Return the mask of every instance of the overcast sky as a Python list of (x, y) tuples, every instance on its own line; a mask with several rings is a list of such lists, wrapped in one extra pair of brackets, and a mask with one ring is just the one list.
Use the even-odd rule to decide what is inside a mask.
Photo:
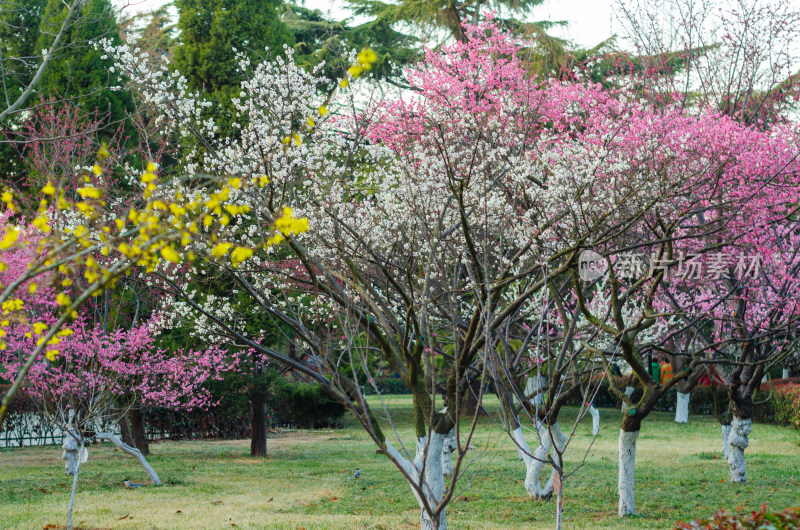
[[(611, 36), (615, 30), (611, 14), (611, 8), (612, 0), (559, 0), (555, 1), (546, 1), (542, 6), (535, 8), (531, 20), (565, 20), (570, 23), (566, 28), (553, 30), (551, 34), (571, 40), (582, 46), (592, 46)], [(349, 15), (348, 11), (342, 8), (345, 2), (334, 0), (305, 0), (302, 4), (310, 8), (332, 13), (337, 20)], [(153, 9), (170, 2), (163, 0), (128, 0), (132, 7), (127, 8), (137, 11)]]

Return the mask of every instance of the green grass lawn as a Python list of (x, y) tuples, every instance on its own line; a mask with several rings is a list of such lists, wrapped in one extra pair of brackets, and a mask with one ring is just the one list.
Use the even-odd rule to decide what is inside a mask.
[[(391, 463), (381, 456), (356, 423), (352, 420), (341, 430), (283, 432), (268, 439), (268, 459), (249, 458), (249, 441), (187, 442), (163, 442), (152, 444), (151, 464), (159, 474), (165, 486), (127, 490), (120, 483), (126, 478), (141, 482), (147, 477), (136, 461), (107, 444), (91, 446), (89, 461), (82, 467), (74, 517), (85, 528), (318, 528), (412, 528), (418, 525), (419, 511), (407, 485)], [(755, 424), (746, 454), (749, 482), (743, 486), (729, 483), (727, 465), (721, 459), (718, 424), (713, 418), (691, 417), (689, 425), (674, 425), (671, 413), (653, 413), (645, 422), (638, 443), (636, 467), (636, 498), (639, 515), (621, 520), (616, 517), (616, 459), (619, 411), (601, 409), (601, 434), (589, 451), (584, 465), (565, 481), (565, 528), (670, 528), (676, 520), (708, 515), (720, 507), (759, 507), (763, 501), (777, 509), (800, 504), (800, 448), (796, 430)], [(457, 496), (447, 510), (450, 528), (550, 528), (554, 520), (554, 503), (532, 501), (523, 489), (524, 466), (516, 457), (515, 446), (490, 418), (482, 418)], [(64, 475), (58, 446), (0, 451), (0, 528), (29, 529), (64, 523), (71, 478)], [(591, 423), (588, 415), (578, 428), (566, 457), (571, 469), (579, 465), (591, 441)], [(409, 396), (388, 396), (387, 403), (407, 443), (412, 441)], [(346, 480), (357, 466), (363, 471), (361, 480)], [(562, 415), (562, 427), (575, 415), (572, 409)], [(487, 399), (489, 410), (495, 410), (493, 401)]]

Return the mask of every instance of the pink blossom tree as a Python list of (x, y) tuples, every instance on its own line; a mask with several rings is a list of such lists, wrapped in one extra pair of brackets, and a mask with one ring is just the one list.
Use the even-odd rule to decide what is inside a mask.
[[(74, 476), (66, 521), (70, 527), (80, 467), (88, 458), (87, 443), (93, 440), (108, 440), (138, 460), (154, 485), (161, 485), (160, 479), (140, 450), (123, 443), (113, 432), (100, 431), (99, 427), (114, 411), (120, 395), (126, 395), (130, 406), (157, 406), (186, 409), (211, 407), (214, 403), (204, 383), (226, 371), (237, 369), (238, 359), (215, 347), (202, 351), (183, 351), (171, 352), (157, 346), (154, 330), (159, 324), (155, 320), (109, 331), (83, 315), (48, 339), (48, 329), (59, 324), (58, 303), (53, 300), (50, 286), (39, 287), (28, 279), (23, 311), (13, 313), (13, 322), (3, 322), (4, 347), (0, 352), (0, 378), (15, 380), (28, 359), (28, 354), (45, 341), (47, 345), (46, 357), (29, 366), (25, 387), (42, 412), (64, 432), (65, 473)], [(7, 267), (0, 275), (0, 284), (10, 283), (27, 270), (37, 242), (36, 231), (29, 228), (23, 232), (23, 245), (3, 256)], [(37, 277), (39, 283), (47, 278)]]

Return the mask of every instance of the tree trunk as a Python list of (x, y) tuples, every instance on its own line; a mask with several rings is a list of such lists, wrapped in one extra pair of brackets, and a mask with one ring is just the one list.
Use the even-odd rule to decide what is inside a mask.
[[(627, 386), (625, 390), (624, 389), (624, 394), (630, 398), (634, 392), (635, 388), (631, 386)], [(627, 408), (627, 404), (623, 401), (621, 407), (621, 412), (624, 414)]]
[(457, 450), (457, 443), (455, 426), (446, 437), (442, 453), (442, 467), (444, 476), (452, 476), (453, 470), (452, 457), (452, 453)]
[[(78, 458), (73, 474), (73, 481), (68, 505), (67, 524), (67, 530), (72, 530), (72, 521), (75, 498), (81, 463), (82, 463), (82, 459)], [(84, 454), (84, 442), (82, 438), (77, 452), (80, 454)]]
[(721, 426), (721, 432), (722, 450), (725, 461), (727, 462), (728, 454), (728, 439), (731, 429), (731, 423), (722, 423)]
[(558, 450), (562, 451), (566, 439), (557, 422), (553, 424), (549, 434), (544, 424), (537, 422), (538, 447), (530, 457), (530, 450), (521, 427), (517, 427), (512, 433), (519, 447), (523, 448), (523, 460), (526, 466), (526, 475), (524, 483), (526, 490), (530, 496), (536, 499), (546, 499), (553, 495), (554, 489), (554, 480), (555, 470), (553, 470), (546, 484), (542, 488), (540, 480), (541, 471), (552, 449), (554, 440)]
[(61, 457), (65, 462), (65, 475), (76, 475), (81, 463), (85, 463), (88, 459), (88, 449), (85, 448), (83, 438), (79, 437), (73, 426), (69, 425), (64, 431), (64, 440), (62, 444), (63, 453)]
[(149, 446), (146, 434), (146, 424), (143, 411), (138, 408), (130, 409), (130, 423), (134, 445), (145, 456), (150, 454)]
[(750, 418), (741, 418), (734, 415), (727, 438), (728, 451), (726, 457), (730, 469), (731, 481), (737, 483), (742, 483), (746, 482), (746, 465), (744, 455), (744, 450), (748, 447), (749, 443), (748, 437), (752, 427)]
[(128, 418), (128, 414), (126, 413), (118, 419), (118, 423), (120, 430), (120, 435), (123, 442), (129, 445), (135, 445)]
[[(744, 451), (749, 445), (748, 439), (752, 426), (751, 420), (753, 409), (752, 393), (756, 383), (763, 373), (763, 368), (759, 365), (750, 374), (746, 373), (737, 380), (733, 380), (735, 384), (729, 387), (730, 409), (732, 419), (727, 439), (727, 445), (728, 451), (726, 457), (729, 466), (732, 483), (746, 483), (746, 467), (744, 455)], [(746, 380), (747, 384), (740, 382)]]
[[(424, 491), (431, 510), (435, 510), (441, 501), (444, 491), (444, 481), (441, 460), (445, 440), (447, 435), (432, 432), (428, 446), (427, 456), (424, 460)], [(447, 530), (445, 509), (441, 510), (437, 517), (433, 517), (422, 507), (420, 519), (420, 530)], [(423, 463), (425, 441), (423, 437), (418, 444), (418, 453), (420, 453), (420, 445), (422, 449), (422, 453), (418, 455), (417, 465), (420, 469)]]
[(115, 444), (118, 448), (136, 458), (145, 470), (154, 486), (159, 486), (162, 484), (158, 476), (146, 460), (142, 452), (138, 449), (125, 444), (115, 435), (111, 433), (99, 433), (94, 437), (98, 440), (106, 440)]
[[(442, 465), (442, 452), (448, 435), (432, 432), (429, 443), (426, 437), (417, 438), (416, 455), (414, 461), (409, 461), (387, 441), (385, 449), (410, 478), (411, 489), (420, 507), (420, 530), (446, 530), (447, 526), (445, 508), (441, 509), (435, 518), (425, 507), (426, 502), (431, 511), (436, 511), (443, 498), (444, 490), (444, 479)], [(424, 496), (424, 503), (423, 498), (415, 485), (420, 487)]]
[(677, 394), (677, 399), (675, 413), (675, 423), (688, 423), (689, 415), (689, 411), (690, 393), (684, 393), (679, 391)]
[(593, 405), (589, 405), (589, 412), (592, 417), (592, 436), (598, 436), (599, 434), (600, 417), (599, 412)]
[(526, 397), (530, 396), (530, 403), (533, 405), (542, 405), (543, 401), (543, 394), (540, 390), (546, 383), (546, 378), (538, 374), (527, 378), (526, 383)]
[(621, 429), (619, 437), (618, 456), (618, 492), (619, 496), (618, 515), (621, 517), (628, 515), (635, 514), (634, 489), (634, 469), (636, 449), (636, 441), (639, 434), (639, 430), (632, 431), (628, 432)]
[(251, 456), (258, 457), (267, 457), (266, 406), (264, 396), (257, 392), (252, 397), (252, 424), (251, 447)]
[(485, 414), (482, 405), (478, 400), (478, 396), (481, 396), (481, 381), (478, 379), (474, 379), (470, 381), (470, 388), (466, 392), (462, 401), (462, 409), (461, 413), (462, 417), (472, 417), (478, 414)]

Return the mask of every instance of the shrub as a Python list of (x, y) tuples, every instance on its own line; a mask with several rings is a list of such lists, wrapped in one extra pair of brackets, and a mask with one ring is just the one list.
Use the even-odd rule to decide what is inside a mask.
[[(757, 414), (754, 415), (758, 421), (790, 426), (800, 430), (800, 384), (786, 380), (779, 380), (772, 383), (772, 393), (767, 402), (756, 408)], [(770, 385), (763, 385), (761, 388), (762, 395), (770, 392)]]
[(346, 411), (344, 406), (329, 397), (318, 383), (292, 383), (281, 377), (275, 377), (266, 397), (267, 406), (274, 422), (282, 424), (289, 423), (296, 423), (307, 428), (335, 426)]
[[(381, 394), (409, 394), (411, 393), (400, 378), (382, 377), (380, 378), (375, 378), (374, 381), (375, 385)], [(363, 386), (366, 394), (375, 394), (375, 390), (371, 384), (365, 384)]]
[[(691, 391), (689, 410), (691, 414), (700, 415), (713, 415), (717, 412), (724, 413), (728, 406), (728, 398), (726, 388), (718, 386), (714, 387), (699, 386)], [(603, 381), (593, 399), (593, 406), (604, 408), (618, 408), (622, 402), (609, 389), (607, 381)], [(676, 395), (677, 391), (674, 387), (664, 395), (656, 405), (655, 410), (665, 412), (674, 412), (677, 399)], [(634, 390), (632, 397), (634, 402), (642, 397), (642, 389), (634, 382)], [(616, 378), (618, 387), (623, 389), (627, 386), (628, 378)], [(578, 396), (568, 403), (577, 406), (582, 398)], [(716, 409), (715, 406), (715, 393), (716, 395)]]
[(760, 529), (767, 530), (795, 530), (800, 529), (800, 511), (797, 507), (787, 508), (782, 512), (775, 512), (768, 509), (765, 502), (760, 511), (750, 511), (740, 506), (734, 514), (724, 510), (719, 510), (709, 519), (696, 519), (690, 522), (676, 522), (676, 529), (686, 530), (695, 529), (718, 530)]

